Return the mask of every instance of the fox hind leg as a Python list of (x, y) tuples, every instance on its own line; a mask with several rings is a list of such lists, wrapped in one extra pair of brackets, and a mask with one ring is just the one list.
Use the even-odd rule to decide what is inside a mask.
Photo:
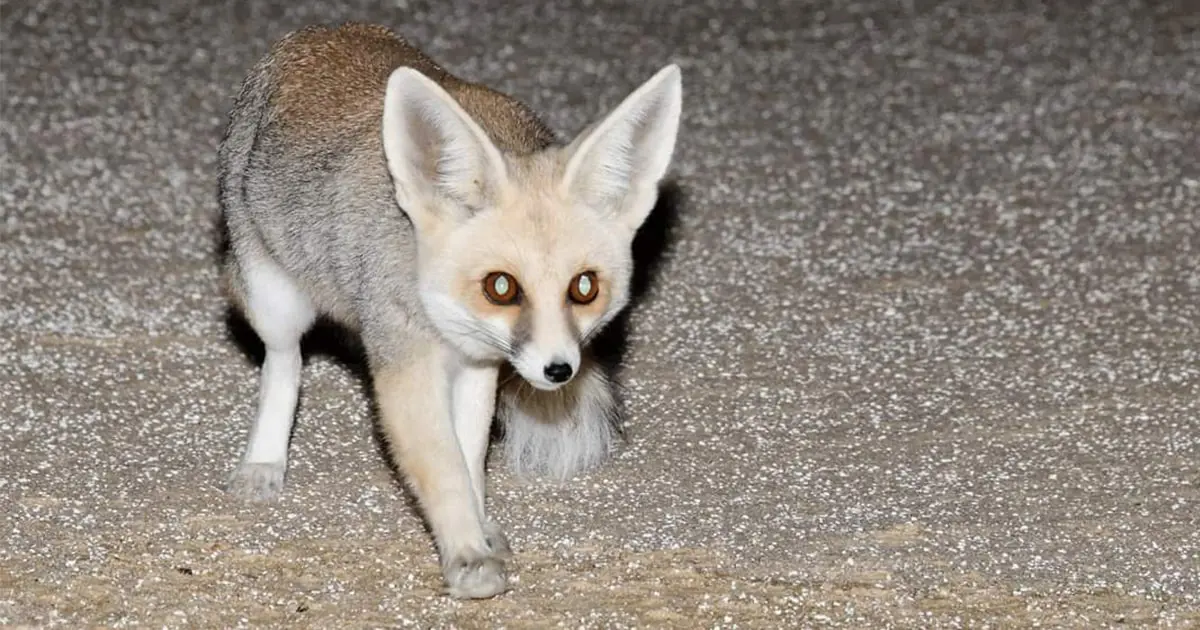
[(316, 320), (316, 313), (309, 300), (285, 271), (268, 259), (235, 261), (231, 280), (240, 294), (240, 301), (248, 321), (264, 344), (265, 355), (261, 370), (257, 411), (241, 461), (229, 478), (227, 491), (244, 500), (263, 501), (276, 499), (282, 491), (288, 460), (288, 446), (299, 394), (302, 365), (300, 339)]

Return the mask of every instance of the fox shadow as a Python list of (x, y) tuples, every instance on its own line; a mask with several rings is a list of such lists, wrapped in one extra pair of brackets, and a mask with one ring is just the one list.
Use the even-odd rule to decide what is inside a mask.
[[(629, 305), (610, 322), (590, 344), (592, 355), (619, 387), (621, 368), (629, 349), (630, 319), (646, 298), (656, 282), (665, 256), (674, 246), (680, 214), (686, 204), (686, 191), (677, 180), (669, 180), (660, 186), (656, 204), (638, 231), (632, 245), (632, 251), (634, 268), (631, 280)], [(618, 396), (619, 404), (623, 405), (624, 396)]]
[[(624, 400), (620, 386), (620, 368), (629, 349), (630, 317), (647, 296), (656, 281), (665, 255), (674, 245), (679, 217), (686, 203), (686, 190), (675, 180), (668, 180), (660, 186), (656, 204), (638, 231), (632, 244), (633, 272), (631, 280), (629, 305), (605, 327), (590, 344), (591, 354), (617, 387), (620, 419), (625, 417)], [(349, 372), (371, 404), (373, 442), (411, 508), (417, 508), (417, 502), (388, 453), (388, 442), (380, 424), (366, 352), (359, 337), (344, 327), (323, 318), (301, 340), (301, 350), (305, 365), (315, 356), (323, 356), (331, 359)], [(265, 357), (264, 345), (243, 315), (234, 307), (228, 306), (225, 311), (226, 338), (238, 347), (248, 361), (260, 367)], [(218, 262), (222, 262), (229, 253), (229, 236), (221, 221), (216, 227), (216, 247)], [(616, 428), (622, 439), (628, 438), (622, 420)], [(502, 433), (502, 429), (493, 423), (493, 440)], [(303, 399), (297, 404), (297, 415), (302, 411)], [(424, 520), (422, 509), (415, 512)], [(247, 426), (253, 418), (245, 418)]]

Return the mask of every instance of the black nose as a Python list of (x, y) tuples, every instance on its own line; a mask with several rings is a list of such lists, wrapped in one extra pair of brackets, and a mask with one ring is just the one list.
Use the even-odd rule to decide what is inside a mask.
[(544, 374), (547, 380), (554, 383), (563, 383), (570, 379), (573, 373), (573, 369), (568, 363), (562, 362), (555, 362), (544, 367)]

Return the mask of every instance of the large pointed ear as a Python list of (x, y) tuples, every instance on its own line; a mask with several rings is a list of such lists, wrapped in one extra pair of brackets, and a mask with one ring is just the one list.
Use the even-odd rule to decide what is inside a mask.
[(667, 170), (673, 153), (681, 112), (681, 73), (678, 65), (672, 64), (663, 68), (630, 95), (602, 121), (586, 130), (569, 146), (564, 181), (569, 195), (636, 232), (656, 202), (660, 182)]
[(393, 71), (388, 80), (384, 101), (382, 128), (383, 147), (398, 203), (420, 229), (432, 220), (461, 220), (485, 205), (488, 198), (507, 176), (504, 158), (482, 129), (442, 87), (415, 69), (402, 67)]

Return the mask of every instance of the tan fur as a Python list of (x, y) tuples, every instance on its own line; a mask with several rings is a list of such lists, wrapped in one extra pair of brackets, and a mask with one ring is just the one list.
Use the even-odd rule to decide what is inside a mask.
[[(443, 276), (442, 281), (453, 284), (460, 301), (482, 318), (501, 318), (511, 328), (522, 315), (528, 316), (535, 309), (563, 310), (580, 328), (607, 312), (614, 294), (626, 290), (621, 280), (614, 281), (608, 271), (618, 266), (611, 250), (603, 246), (604, 239), (596, 237), (604, 228), (601, 222), (566, 215), (562, 211), (571, 201), (552, 193), (558, 169), (543, 164), (544, 168), (527, 168), (516, 179), (514, 188), (499, 191), (495, 212), (456, 236), (474, 241), (460, 245), (431, 237), (429, 251), (451, 249), (457, 252), (452, 264), (456, 270)], [(484, 278), (493, 271), (505, 271), (516, 280), (524, 296), (521, 305), (500, 306), (490, 302), (481, 289)], [(571, 303), (567, 296), (570, 282), (577, 274), (589, 270), (595, 272), (599, 293), (594, 301), (586, 305)], [(540, 195), (530, 195), (528, 191), (543, 191)], [(523, 158), (537, 163), (539, 157)]]
[[(390, 451), (404, 474), (405, 480), (427, 509), (434, 504), (425, 500), (442, 490), (445, 482), (454, 480), (456, 476), (447, 474), (436, 465), (446, 463), (435, 458), (421, 457), (420, 451), (448, 451), (451, 459), (458, 456), (456, 443), (443, 439), (454, 435), (440, 436), (434, 431), (440, 424), (431, 420), (446, 413), (446, 394), (443, 379), (429, 378), (421, 372), (390, 365), (374, 369), (372, 378), (381, 426), (385, 434)], [(436, 371), (440, 364), (438, 348), (432, 343), (411, 350), (411, 360), (419, 361), (431, 371)]]
[(485, 86), (466, 81), (449, 73), (424, 53), (390, 29), (378, 25), (349, 22), (336, 27), (311, 26), (284, 37), (271, 51), (278, 89), (271, 100), (277, 120), (290, 132), (306, 136), (377, 135), (386, 84), (390, 72), (400, 66), (413, 67), (432, 79), (449, 92), (502, 149), (517, 154), (528, 154), (548, 146), (556, 140), (553, 132), (523, 103)]
[[(472, 576), (489, 575), (503, 584), (506, 580), (503, 559), (510, 553), (507, 542), (497, 528), (474, 508), (482, 506), (482, 501), (477, 502), (470, 478), (458, 473), (464, 462), (450, 416), (450, 396), (445, 379), (436, 376), (447, 371), (447, 349), (431, 340), (411, 346), (405, 359), (415, 363), (376, 365), (373, 370), (373, 381), (380, 422), (393, 458), (420, 504), (426, 519), (437, 534), (435, 538), (452, 593), (461, 597), (475, 597), (480, 595), (471, 584)], [(486, 592), (490, 595), (503, 588), (489, 587)], [(472, 514), (472, 518), (463, 519), (463, 514)]]

